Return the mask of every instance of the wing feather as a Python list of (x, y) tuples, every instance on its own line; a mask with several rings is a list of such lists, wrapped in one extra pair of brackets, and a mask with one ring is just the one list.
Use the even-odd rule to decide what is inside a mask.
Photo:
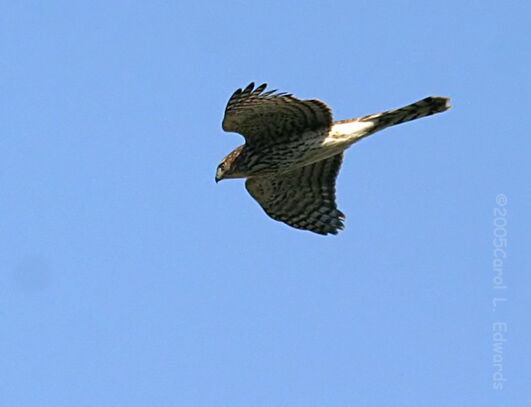
[(286, 138), (300, 135), (306, 131), (330, 127), (333, 121), (332, 112), (326, 104), (318, 100), (301, 100), (290, 94), (284, 93), (279, 93), (275, 90), (264, 92), (267, 86), (265, 83), (255, 88), (253, 82), (245, 88), (236, 90), (228, 101), (222, 126), (225, 131), (241, 133), (248, 143), (261, 144), (268, 144), (280, 142)]
[(293, 227), (310, 231), (320, 234), (337, 234), (338, 230), (344, 228), (343, 222), (345, 218), (344, 214), (337, 209), (335, 189), (336, 180), (342, 161), (343, 153), (300, 168), (289, 172), (274, 175), (248, 178), (246, 182), (246, 188), (251, 195), (262, 207), (267, 214), (274, 219), (285, 223)]

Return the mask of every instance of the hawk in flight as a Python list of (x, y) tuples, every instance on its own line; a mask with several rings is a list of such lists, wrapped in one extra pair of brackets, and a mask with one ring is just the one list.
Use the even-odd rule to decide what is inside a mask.
[(246, 178), (246, 189), (270, 217), (296, 228), (307, 230), (320, 234), (337, 234), (338, 229), (343, 229), (344, 214), (338, 209), (335, 200), (335, 183), (343, 158), (343, 152), (353, 144), (366, 137), (387, 127), (446, 111), (450, 108), (449, 99), (444, 97), (428, 97), (405, 107), (349, 120), (333, 121), (331, 109), (320, 100), (301, 100), (290, 94), (265, 91), (266, 83), (256, 87), (252, 83), (244, 89), (237, 89), (228, 101), (222, 126), (225, 131), (240, 133), (245, 139), (245, 144), (235, 149), (219, 164), (216, 174), (216, 182), (226, 178)]

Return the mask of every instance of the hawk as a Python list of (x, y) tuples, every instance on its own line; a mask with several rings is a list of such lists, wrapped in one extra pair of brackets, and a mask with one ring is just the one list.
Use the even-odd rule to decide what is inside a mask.
[(240, 133), (245, 139), (245, 143), (226, 156), (217, 168), (215, 182), (228, 178), (246, 178), (246, 189), (270, 217), (296, 228), (311, 231), (322, 235), (335, 234), (344, 227), (345, 216), (336, 206), (335, 182), (343, 159), (343, 152), (353, 144), (366, 137), (387, 127), (446, 111), (450, 108), (448, 97), (428, 97), (405, 107), (349, 120), (334, 121), (331, 110), (324, 102), (315, 99), (301, 100), (289, 93), (279, 93), (275, 90), (266, 91), (266, 83), (256, 87), (251, 83), (244, 89), (237, 89), (228, 101), (222, 125), (224, 131)]

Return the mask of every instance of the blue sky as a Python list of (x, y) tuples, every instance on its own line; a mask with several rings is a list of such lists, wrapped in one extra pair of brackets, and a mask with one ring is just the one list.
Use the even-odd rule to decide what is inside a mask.
[[(531, 218), (529, 6), (528, 2), (452, 1), (442, 2), (283, 2), (77, 2), (4, 2), (0, 8), (0, 271), (0, 404), (7, 406), (448, 406), (452, 405), (531, 406), (530, 230)], [(243, 138), (222, 132), (220, 125), (226, 101), (233, 91), (253, 81), (330, 104), (338, 120), (396, 108), (433, 94), (452, 97), (452, 111), (392, 128), (360, 142), (348, 151), (338, 180), (338, 204), (347, 216), (345, 232), (326, 237), (295, 230), (268, 218), (245, 190), (241, 179), (214, 183), (215, 167)], [(494, 270), (494, 233), (507, 239), (501, 271)], [(494, 322), (506, 323), (502, 338), (495, 335)], [(492, 288), (497, 275), (507, 289)], [(500, 367), (503, 380), (492, 379)], [(496, 357), (493, 347), (504, 345)], [(493, 298), (503, 298), (494, 309)], [(503, 193), (508, 202), (495, 200)]]

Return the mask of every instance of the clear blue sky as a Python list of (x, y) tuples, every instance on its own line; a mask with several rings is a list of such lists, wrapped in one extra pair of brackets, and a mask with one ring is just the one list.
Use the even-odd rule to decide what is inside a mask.
[[(0, 5), (0, 405), (7, 406), (527, 406), (531, 405), (531, 272), (530, 104), (529, 2), (453, 1), (442, 2), (312, 1), (282, 2), (149, 1), (127, 2), (11, 1)], [(324, 237), (295, 230), (268, 218), (245, 190), (241, 179), (214, 183), (215, 167), (243, 138), (222, 132), (220, 124), (226, 102), (232, 91), (253, 81), (330, 104), (338, 120), (398, 107), (430, 95), (450, 96), (454, 107), (450, 112), (389, 129), (350, 148), (338, 180), (338, 203), (347, 216), (346, 230), (337, 236)], [(501, 272), (493, 270), (495, 232), (508, 238)], [(494, 335), (493, 322), (507, 323), (503, 337)], [(497, 272), (507, 289), (492, 288)], [(495, 215), (498, 194), (508, 197)], [(507, 298), (492, 311), (494, 297)], [(492, 380), (499, 367), (504, 380)], [(503, 358), (495, 367), (492, 357)]]

